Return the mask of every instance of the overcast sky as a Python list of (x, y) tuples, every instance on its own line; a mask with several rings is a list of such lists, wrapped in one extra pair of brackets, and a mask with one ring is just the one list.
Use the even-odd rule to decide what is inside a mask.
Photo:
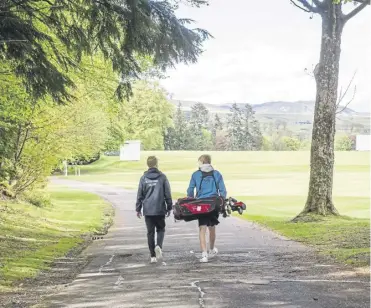
[[(305, 72), (305, 67), (311, 71), (319, 58), (321, 24), (319, 15), (310, 20), (310, 15), (292, 6), (289, 0), (266, 0), (262, 1), (232, 0), (210, 0), (210, 6), (199, 8), (182, 7), (178, 13), (179, 17), (188, 17), (197, 21), (196, 26), (207, 30), (215, 37), (204, 44), (205, 51), (197, 63), (189, 66), (178, 65), (175, 70), (168, 71), (169, 78), (161, 82), (168, 92), (173, 93), (175, 99), (198, 101), (207, 103), (244, 102), (252, 104), (270, 101), (282, 101), (315, 100), (315, 80)], [(370, 8), (366, 8), (346, 25), (343, 36), (341, 62), (340, 85), (346, 86), (356, 70), (357, 72), (354, 83), (357, 87), (356, 97), (349, 107), (361, 111), (370, 111), (371, 64), (370, 60), (371, 50), (371, 37)], [(352, 8), (352, 3), (346, 6)], [(353, 95), (349, 92), (349, 99)]]

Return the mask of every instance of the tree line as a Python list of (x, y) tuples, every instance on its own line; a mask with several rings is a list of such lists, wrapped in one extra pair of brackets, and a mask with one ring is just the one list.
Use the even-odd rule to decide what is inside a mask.
[[(192, 106), (190, 111), (183, 111), (181, 102), (179, 103), (166, 130), (164, 132), (164, 146), (156, 148), (159, 150), (194, 151), (210, 150), (208, 151), (297, 151), (310, 149), (310, 135), (303, 135), (299, 132), (294, 132), (287, 127), (287, 122), (280, 120), (267, 123), (260, 123), (257, 118), (250, 103), (242, 106), (233, 103), (227, 115), (213, 114), (201, 103), (197, 103)], [(339, 151), (349, 151), (354, 149), (355, 142), (353, 137), (346, 135), (341, 135), (336, 138), (335, 149)]]
[(262, 141), (262, 136), (259, 125), (251, 106), (247, 103), (242, 109), (234, 103), (224, 121), (218, 114), (212, 115), (206, 107), (201, 103), (197, 103), (191, 107), (191, 111), (188, 113), (182, 110), (182, 105), (179, 104), (173, 118), (173, 125), (169, 127), (164, 137), (164, 146), (165, 150), (197, 150), (238, 151), (257, 150), (261, 149)]

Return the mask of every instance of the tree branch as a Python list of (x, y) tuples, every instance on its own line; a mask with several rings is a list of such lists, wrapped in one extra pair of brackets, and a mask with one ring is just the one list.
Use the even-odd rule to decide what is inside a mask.
[(298, 5), (294, 0), (290, 0), (290, 1), (292, 4), (305, 12), (311, 13), (311, 11), (304, 8)]
[(342, 101), (347, 94), (349, 90), (349, 89), (353, 82), (356, 74), (358, 72), (356, 71), (355, 71), (343, 95), (342, 93), (342, 89), (341, 89), (338, 102), (337, 105), (337, 107), (339, 107)]
[(355, 16), (360, 12), (368, 5), (370, 4), (370, 1), (365, 0), (364, 2), (362, 1), (356, 1), (362, 4), (359, 5), (353, 10), (349, 13), (343, 16), (345, 22), (349, 20)]
[(7, 43), (14, 43), (25, 42), (29, 42), (26, 40), (0, 40), (0, 44)]
[[(321, 6), (321, 2), (319, 0), (313, 1), (316, 5), (316, 6), (311, 5), (308, 1), (309, 0), (291, 0), (289, 1), (297, 7), (306, 12), (319, 13), (321, 13), (321, 9), (320, 11)], [(298, 1), (302, 6), (299, 5), (295, 2)], [(318, 3), (318, 7), (317, 5)]]
[(370, 5), (371, 4), (371, 0), (352, 0), (355, 2), (362, 3), (366, 3)]
[(339, 114), (343, 112), (349, 105), (354, 99), (356, 94), (357, 87), (355, 85), (353, 95), (350, 101), (340, 110), (336, 111), (336, 114)]
[(354, 88), (353, 95), (349, 102), (343, 107), (339, 111), (338, 108), (339, 108), (341, 103), (347, 94), (349, 90), (349, 89), (353, 82), (357, 71), (355, 71), (343, 95), (342, 92), (342, 88), (340, 91), (339, 99), (336, 105), (336, 114), (339, 114), (343, 112), (349, 105), (354, 99), (356, 94), (357, 87), (355, 86)]

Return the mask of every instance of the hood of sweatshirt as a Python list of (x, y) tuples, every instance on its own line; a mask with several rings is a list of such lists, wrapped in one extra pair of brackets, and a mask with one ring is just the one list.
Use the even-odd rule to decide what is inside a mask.
[(200, 171), (208, 173), (206, 172), (210, 172), (214, 170), (214, 168), (210, 165), (212, 164), (203, 164), (199, 166)]
[(145, 175), (144, 176), (149, 179), (152, 180), (158, 179), (162, 174), (163, 173), (156, 168), (151, 168), (143, 174)]

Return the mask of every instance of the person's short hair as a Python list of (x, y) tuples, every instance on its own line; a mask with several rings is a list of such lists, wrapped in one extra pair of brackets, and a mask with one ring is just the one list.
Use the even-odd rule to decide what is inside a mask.
[(205, 155), (201, 155), (198, 160), (199, 161), (203, 164), (211, 164), (211, 156), (207, 154), (203, 154)]
[(158, 159), (154, 156), (149, 156), (147, 159), (147, 166), (150, 168), (154, 168), (158, 166)]

